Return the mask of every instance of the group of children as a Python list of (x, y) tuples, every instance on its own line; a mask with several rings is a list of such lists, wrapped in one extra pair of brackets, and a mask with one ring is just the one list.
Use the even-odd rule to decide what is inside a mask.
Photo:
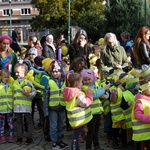
[[(67, 116), (69, 123), (73, 130), (71, 145), (71, 150), (79, 150), (79, 137), (84, 126), (87, 125), (87, 131), (85, 149), (90, 150), (94, 147), (94, 150), (102, 150), (99, 141), (99, 130), (101, 115), (102, 113), (104, 115), (105, 119), (104, 131), (113, 139), (113, 147), (117, 149), (121, 148), (118, 143), (118, 139), (120, 132), (122, 135), (122, 144), (128, 144), (129, 148), (133, 149), (134, 145), (134, 141), (140, 142), (140, 149), (144, 150), (148, 150), (149, 144), (149, 128), (150, 124), (149, 117), (149, 107), (150, 109), (149, 100), (150, 93), (149, 74), (150, 74), (149, 67), (145, 68), (139, 73), (142, 77), (142, 79), (132, 70), (127, 73), (120, 70), (114, 70), (112, 74), (108, 74), (113, 71), (104, 71), (105, 79), (98, 78), (94, 71), (90, 69), (87, 69), (85, 65), (78, 61), (73, 65), (71, 64), (72, 71), (66, 72), (63, 64), (59, 61), (49, 58), (47, 58), (41, 61), (46, 73), (42, 75), (40, 84), (44, 86), (43, 97), (42, 96), (43, 103), (44, 117), (49, 120), (49, 131), (52, 142), (52, 149), (65, 149), (70, 146), (62, 141), (63, 122), (67, 111)], [(6, 115), (9, 127), (10, 125), (8, 142), (14, 142), (14, 127), (13, 114), (15, 114), (17, 131), (17, 144), (21, 144), (23, 141), (22, 133), (23, 117), (25, 117), (28, 129), (27, 134), (26, 144), (31, 144), (33, 140), (32, 134), (33, 130), (32, 105), (32, 101), (37, 92), (34, 84), (26, 77), (29, 70), (28, 66), (24, 63), (17, 63), (14, 68), (16, 79), (12, 82), (10, 82), (10, 76), (8, 71), (4, 70), (1, 71), (1, 88), (0, 95), (1, 99), (0, 104), (0, 142), (5, 144), (6, 140), (4, 134), (5, 119)]]

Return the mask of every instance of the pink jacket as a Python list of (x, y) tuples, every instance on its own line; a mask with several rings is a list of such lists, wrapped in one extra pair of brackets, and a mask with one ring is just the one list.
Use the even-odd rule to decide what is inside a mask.
[(149, 101), (149, 105), (150, 103), (150, 97), (148, 97), (139, 93), (140, 94), (137, 94), (135, 98), (136, 100), (135, 109), (134, 110), (135, 118), (140, 121), (146, 123), (150, 123), (150, 115), (148, 115), (144, 114), (144, 109), (142, 104), (141, 101), (138, 100), (143, 99)]
[(82, 102), (84, 106), (84, 107), (88, 107), (93, 101), (93, 98), (92, 91), (90, 91), (86, 92), (86, 96), (80, 89), (77, 88), (67, 87), (65, 87), (63, 93), (64, 100), (69, 101), (74, 97), (76, 93), (79, 93), (79, 96), (78, 94), (76, 100), (78, 100), (82, 101)]

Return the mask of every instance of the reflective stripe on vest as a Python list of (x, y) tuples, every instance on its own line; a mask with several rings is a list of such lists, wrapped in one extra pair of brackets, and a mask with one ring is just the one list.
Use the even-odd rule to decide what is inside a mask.
[(5, 111), (6, 113), (8, 109), (11, 109), (12, 111), (13, 107), (13, 97), (12, 90), (12, 86), (13, 85), (9, 84), (7, 91), (5, 90), (4, 85), (1, 84), (0, 87), (1, 92), (0, 97), (0, 113), (3, 113)]
[(91, 103), (90, 107), (92, 111), (92, 114), (96, 114), (101, 113), (103, 112), (103, 108), (100, 100), (98, 99), (96, 100), (95, 100)]
[(111, 110), (110, 103), (110, 101), (108, 100), (102, 100), (102, 104), (104, 111), (104, 115), (108, 114)]
[(117, 101), (114, 105), (113, 103), (110, 104), (111, 108), (112, 120), (113, 122), (117, 122), (123, 120), (124, 118), (123, 111), (120, 106), (120, 105), (122, 98), (122, 92), (120, 88), (117, 88), (118, 96)]
[[(134, 111), (135, 105), (132, 111), (132, 124), (133, 134), (132, 139), (135, 141), (142, 141), (149, 140), (150, 138), (150, 123), (147, 123), (141, 122), (135, 118)], [(143, 99), (138, 100), (141, 101), (142, 104), (144, 109), (144, 113), (145, 115), (149, 115), (150, 113), (150, 101)]]
[(26, 79), (19, 84), (18, 80), (15, 80), (13, 86), (14, 84), (14, 105), (20, 105), (31, 106), (32, 102), (31, 99), (30, 99), (22, 93), (22, 90), (23, 86), (27, 85), (28, 81)]
[(132, 104), (128, 109), (124, 110), (123, 111), (124, 116), (126, 121), (126, 127), (128, 128), (132, 128), (132, 122), (131, 118), (132, 110), (133, 104), (134, 106), (135, 96), (129, 91), (127, 90), (123, 92), (123, 96), (126, 102), (132, 102)]
[(60, 104), (62, 106), (66, 106), (66, 103), (63, 98), (62, 92), (65, 86), (65, 82), (61, 88), (60, 89), (54, 80), (50, 79), (49, 81), (50, 91), (50, 95), (49, 100), (50, 98), (49, 105), (50, 107), (57, 106)]
[[(76, 93), (75, 95), (70, 101), (66, 101), (67, 116), (70, 124), (72, 127), (76, 127), (81, 126), (86, 124), (91, 120), (93, 116), (92, 117), (92, 112), (90, 107), (85, 108), (77, 107), (75, 106), (76, 100)], [(79, 92), (83, 94), (85, 93), (81, 92)], [(78, 92), (77, 95), (79, 94)]]

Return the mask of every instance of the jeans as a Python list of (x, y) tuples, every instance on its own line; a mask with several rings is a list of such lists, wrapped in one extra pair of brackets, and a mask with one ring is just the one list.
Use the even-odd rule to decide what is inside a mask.
[(50, 108), (49, 113), (50, 129), (50, 135), (52, 142), (52, 143), (56, 143), (61, 141), (62, 140), (62, 136), (63, 124), (65, 117), (65, 108), (64, 108), (60, 110), (51, 110)]

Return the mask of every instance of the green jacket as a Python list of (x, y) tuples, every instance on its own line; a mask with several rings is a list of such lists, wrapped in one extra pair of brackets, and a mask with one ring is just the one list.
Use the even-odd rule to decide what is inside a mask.
[(121, 46), (114, 46), (113, 49), (108, 49), (106, 46), (106, 49), (102, 50), (101, 54), (101, 58), (100, 61), (102, 69), (106, 66), (109, 67), (113, 67), (117, 64), (122, 65), (120, 66), (124, 67), (128, 66), (127, 57), (126, 53), (123, 47)]

